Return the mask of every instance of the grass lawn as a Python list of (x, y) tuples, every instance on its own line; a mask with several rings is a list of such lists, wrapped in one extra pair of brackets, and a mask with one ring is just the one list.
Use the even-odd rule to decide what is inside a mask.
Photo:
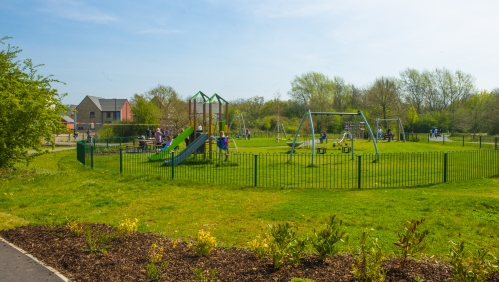
[[(471, 181), (414, 188), (394, 189), (347, 190), (341, 191), (330, 189), (297, 189), (254, 188), (237, 185), (194, 184), (190, 181), (178, 181), (172, 182), (165, 177), (148, 177), (141, 175), (120, 175), (104, 170), (92, 170), (77, 163), (74, 151), (64, 151), (44, 155), (34, 160), (29, 171), (22, 171), (15, 174), (3, 173), (0, 179), (0, 229), (28, 224), (62, 224), (68, 219), (84, 222), (115, 224), (126, 218), (139, 218), (139, 231), (159, 233), (171, 238), (194, 236), (200, 228), (210, 230), (222, 246), (246, 246), (246, 242), (265, 232), (269, 224), (289, 222), (298, 227), (303, 236), (323, 227), (328, 215), (337, 214), (344, 222), (344, 227), (350, 235), (350, 244), (355, 246), (361, 228), (373, 228), (375, 236), (379, 237), (385, 251), (389, 253), (395, 250), (393, 243), (397, 240), (397, 233), (401, 232), (406, 221), (427, 218), (426, 222), (420, 227), (430, 230), (428, 254), (444, 257), (448, 254), (450, 240), (457, 241), (465, 240), (470, 251), (482, 246), (498, 256), (499, 252), (499, 179), (482, 179)], [(419, 150), (420, 143), (380, 144), (380, 148), (403, 151), (404, 149)], [(437, 144), (431, 144), (425, 149), (444, 150)], [(247, 147), (240, 146), (241, 150), (251, 150)], [(284, 148), (273, 148), (273, 150), (287, 150)]]

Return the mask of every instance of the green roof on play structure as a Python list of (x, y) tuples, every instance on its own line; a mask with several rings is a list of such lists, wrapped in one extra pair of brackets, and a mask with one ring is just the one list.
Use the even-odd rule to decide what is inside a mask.
[(227, 104), (229, 103), (223, 98), (216, 93), (215, 93), (207, 100), (209, 101), (204, 103), (208, 103), (210, 104), (214, 102), (212, 101), (216, 98), (218, 101), (218, 103), (222, 104), (222, 101)]

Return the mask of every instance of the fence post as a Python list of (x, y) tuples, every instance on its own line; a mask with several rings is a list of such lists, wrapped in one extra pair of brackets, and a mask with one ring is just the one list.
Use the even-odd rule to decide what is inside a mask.
[(258, 164), (258, 155), (255, 154), (254, 157), (254, 187), (257, 187), (257, 180)]
[(431, 135), (429, 134), (427, 139), (428, 143), (430, 143), (430, 139)]
[(171, 171), (172, 173), (171, 178), (173, 181), (174, 177), (174, 159), (175, 153), (173, 150), (171, 153)]
[(91, 144), (90, 149), (91, 163), (91, 167), (93, 170), (93, 153), (94, 149)]
[(464, 148), (464, 134), (462, 137), (462, 145)]
[(442, 134), (443, 144), (444, 146), (445, 142), (445, 136), (446, 135)]
[(106, 138), (106, 147), (108, 150), (109, 144), (109, 138)]
[(497, 150), (498, 138), (499, 137), (495, 137), (495, 150)]
[(361, 173), (362, 161), (362, 157), (360, 154), (358, 157), (358, 189), (362, 188), (361, 187)]
[(482, 148), (482, 137), (480, 134), (479, 139), (479, 144), (480, 146), (478, 147)]
[(122, 148), (120, 148), (120, 175), (123, 171), (123, 163), (122, 152)]
[(446, 183), (447, 181), (448, 164), (448, 154), (446, 151), (444, 154), (444, 161), (443, 165), (444, 165), (443, 175), (444, 173), (443, 178), (443, 182)]

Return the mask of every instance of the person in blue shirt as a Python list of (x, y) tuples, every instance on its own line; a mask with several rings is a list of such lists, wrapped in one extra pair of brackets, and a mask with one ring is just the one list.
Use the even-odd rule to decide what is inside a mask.
[(226, 137), (223, 131), (220, 131), (220, 136), (217, 140), (217, 148), (218, 146), (220, 150), (224, 150), (225, 152), (225, 157), (226, 155), (225, 161), (229, 160), (228, 159), (228, 137)]
[(327, 137), (326, 132), (324, 129), (321, 133), (319, 140), (320, 140), (320, 143), (324, 143), (323, 142)]

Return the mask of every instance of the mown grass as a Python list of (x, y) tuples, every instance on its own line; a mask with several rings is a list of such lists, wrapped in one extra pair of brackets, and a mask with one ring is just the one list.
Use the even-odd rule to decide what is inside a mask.
[(16, 218), (16, 222), (0, 220), (0, 229), (26, 224), (63, 224), (67, 219), (115, 225), (125, 218), (139, 218), (139, 231), (148, 232), (157, 232), (172, 238), (194, 236), (199, 229), (209, 229), (222, 246), (246, 246), (246, 242), (267, 230), (268, 224), (289, 222), (298, 227), (301, 235), (311, 234), (313, 229), (321, 229), (329, 215), (336, 214), (344, 221), (345, 227), (354, 243), (360, 234), (360, 228), (367, 227), (375, 229), (374, 234), (379, 237), (386, 252), (394, 252), (394, 243), (406, 220), (426, 218), (423, 228), (430, 230), (428, 255), (447, 256), (450, 240), (468, 242), (472, 248), (485, 247), (494, 254), (499, 254), (499, 179), (481, 179), (459, 183), (445, 184), (415, 188), (355, 190), (310, 189), (297, 189), (254, 188), (237, 185), (193, 184), (189, 181), (172, 181), (165, 177), (148, 177), (140, 175), (121, 175), (102, 170), (92, 170), (77, 163), (74, 150), (49, 154), (36, 159), (27, 171), (21, 171), (15, 174), (2, 174), (0, 182), (0, 212), (3, 217)]

